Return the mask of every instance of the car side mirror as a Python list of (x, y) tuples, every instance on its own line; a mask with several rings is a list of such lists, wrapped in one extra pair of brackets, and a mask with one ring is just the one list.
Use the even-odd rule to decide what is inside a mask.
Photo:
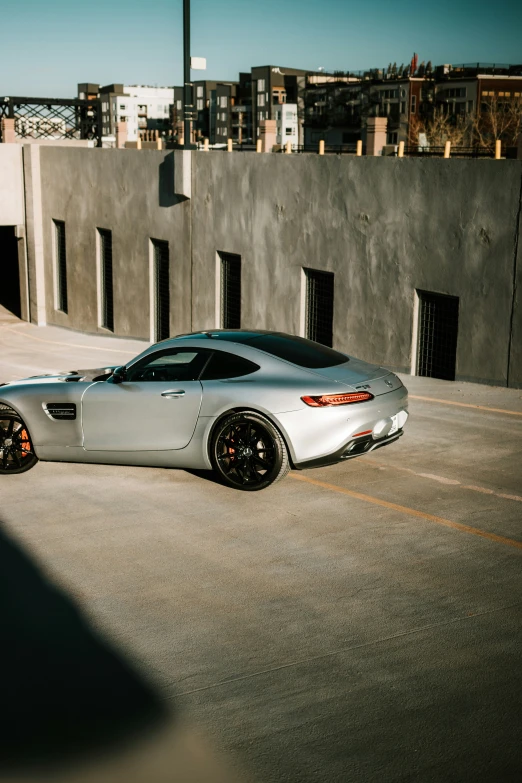
[(113, 383), (118, 384), (124, 382), (126, 378), (127, 370), (125, 366), (123, 366), (115, 369), (113, 373), (112, 378)]

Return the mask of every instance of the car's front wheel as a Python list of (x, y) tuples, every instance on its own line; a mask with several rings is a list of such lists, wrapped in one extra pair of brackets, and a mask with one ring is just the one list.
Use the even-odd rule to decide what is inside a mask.
[(219, 423), (213, 435), (211, 446), (211, 462), (225, 484), (240, 490), (254, 491), (263, 489), (281, 479), (288, 473), (290, 466), (287, 449), (281, 434), (268, 419), (254, 412), (241, 412), (227, 417)]
[(23, 473), (34, 466), (38, 460), (33, 447), (28, 430), (19, 415), (13, 411), (0, 410), (0, 475)]

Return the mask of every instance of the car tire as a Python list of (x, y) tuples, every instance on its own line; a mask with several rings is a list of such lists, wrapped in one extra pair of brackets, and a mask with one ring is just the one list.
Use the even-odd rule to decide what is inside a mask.
[(229, 415), (219, 422), (212, 436), (210, 457), (214, 469), (220, 477), (221, 481), (228, 486), (244, 491), (257, 491), (265, 488), (282, 479), (289, 472), (290, 464), (286, 445), (278, 430), (266, 417), (254, 412), (246, 411)]
[(0, 410), (0, 475), (11, 475), (25, 472), (33, 467), (38, 460), (27, 428), (21, 417), (13, 411)]

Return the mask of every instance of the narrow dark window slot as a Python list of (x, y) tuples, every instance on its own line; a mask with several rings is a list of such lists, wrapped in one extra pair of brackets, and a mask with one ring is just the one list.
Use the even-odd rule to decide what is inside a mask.
[(237, 329), (241, 328), (241, 256), (229, 253), (221, 252), (219, 254), (221, 261), (221, 322), (223, 328), (232, 329)]
[(334, 274), (310, 269), (306, 269), (306, 337), (327, 346), (332, 348), (333, 338), (334, 279)]
[(55, 231), (56, 255), (56, 277), (57, 309), (68, 314), (67, 276), (66, 245), (65, 222), (54, 220)]
[(152, 240), (154, 251), (154, 271), (155, 289), (154, 293), (155, 315), (155, 340), (160, 341), (166, 339), (170, 336), (170, 281), (169, 258), (169, 246), (167, 241), (157, 240)]
[(100, 273), (101, 295), (101, 326), (114, 332), (113, 286), (113, 269), (112, 246), (112, 231), (104, 229), (98, 229), (100, 238)]
[(419, 376), (439, 378), (446, 380), (455, 380), (458, 327), (459, 298), (455, 297), (419, 291), (419, 334), (417, 360), (417, 372)]

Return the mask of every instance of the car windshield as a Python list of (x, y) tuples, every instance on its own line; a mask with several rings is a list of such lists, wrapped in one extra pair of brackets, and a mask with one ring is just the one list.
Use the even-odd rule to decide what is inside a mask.
[(290, 362), (300, 367), (314, 369), (333, 367), (348, 362), (349, 358), (345, 355), (328, 347), (304, 338), (281, 333), (254, 333), (242, 332), (231, 333), (219, 333), (219, 339), (227, 340), (252, 346), (283, 360)]

